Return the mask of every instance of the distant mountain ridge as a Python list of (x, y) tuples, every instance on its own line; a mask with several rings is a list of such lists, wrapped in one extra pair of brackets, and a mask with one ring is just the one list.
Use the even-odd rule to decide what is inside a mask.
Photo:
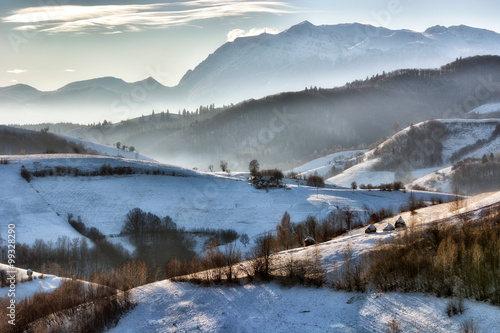
[(500, 55), (500, 33), (461, 25), (452, 27), (434, 26), (422, 32), (407, 30), (395, 30), (356, 23), (316, 26), (306, 20), (276, 35), (264, 34), (257, 36), (238, 38), (221, 46), (193, 69), (186, 72), (176, 87), (166, 87), (151, 78), (129, 84), (121, 79), (109, 77), (73, 82), (55, 91), (41, 92), (34, 89), (28, 90), (24, 84), (0, 88), (0, 107), (11, 112), (0, 117), (0, 123), (13, 123), (12, 119), (24, 119), (13, 117), (14, 113), (22, 114), (43, 112), (54, 117), (48, 121), (62, 121), (97, 122), (105, 119), (117, 121), (150, 113), (152, 109), (160, 111), (168, 109), (175, 112), (179, 109), (187, 108), (193, 110), (200, 105), (237, 103), (250, 98), (257, 98), (286, 91), (296, 91), (311, 86), (332, 87), (342, 85), (346, 82), (401, 68), (436, 68), (457, 58), (478, 55), (493, 54)]

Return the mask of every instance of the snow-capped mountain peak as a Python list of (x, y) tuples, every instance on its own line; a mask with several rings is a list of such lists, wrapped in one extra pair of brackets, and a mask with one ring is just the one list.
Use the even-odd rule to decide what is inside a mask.
[(209, 96), (211, 102), (215, 96), (226, 101), (236, 102), (250, 97), (255, 98), (287, 90), (298, 90), (310, 85), (329, 87), (342, 84), (348, 81), (400, 68), (431, 67), (438, 67), (457, 58), (483, 54), (500, 54), (500, 35), (491, 31), (464, 26), (434, 26), (422, 32), (407, 30), (395, 30), (356, 23), (316, 26), (306, 20), (276, 35), (263, 34), (258, 36), (238, 38), (232, 42), (224, 44), (194, 69), (190, 71), (182, 78), (180, 85), (188, 100), (203, 100)]

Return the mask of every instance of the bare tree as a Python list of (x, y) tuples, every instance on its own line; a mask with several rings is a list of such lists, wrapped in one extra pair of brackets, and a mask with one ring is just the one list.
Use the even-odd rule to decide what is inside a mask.
[(350, 230), (353, 226), (353, 224), (357, 216), (357, 214), (355, 210), (351, 207), (347, 206), (345, 206), (341, 208), (341, 213), (346, 226), (347, 230)]
[(248, 234), (244, 233), (240, 236), (240, 242), (246, 247), (249, 243), (250, 240)]
[(286, 211), (283, 216), (280, 224), (276, 226), (277, 238), (277, 242), (279, 246), (287, 250), (291, 247), (293, 239), (293, 227), (290, 220), (290, 216), (288, 212)]
[(220, 163), (220, 167), (223, 172), (226, 172), (228, 167), (228, 162), (224, 160), (221, 160)]
[(133, 235), (139, 237), (144, 233), (146, 224), (146, 213), (139, 208), (134, 208), (127, 214), (124, 226), (122, 228), (121, 232), (124, 234)]
[(273, 251), (274, 243), (274, 236), (270, 233), (268, 233), (263, 236), (258, 237), (255, 241), (255, 245), (252, 250), (251, 255), (254, 259), (253, 264), (254, 274), (259, 275), (264, 278), (269, 278), (270, 274), (271, 259), (271, 255)]
[(249, 171), (252, 176), (257, 176), (259, 172), (260, 168), (260, 166), (259, 162), (255, 159), (249, 163)]
[(226, 267), (225, 268), (225, 272), (226, 278), (229, 283), (231, 283), (235, 277), (234, 270), (233, 266), (241, 262), (241, 257), (242, 257), (241, 253), (236, 247), (233, 242), (229, 244), (226, 244), (224, 254), (225, 263)]

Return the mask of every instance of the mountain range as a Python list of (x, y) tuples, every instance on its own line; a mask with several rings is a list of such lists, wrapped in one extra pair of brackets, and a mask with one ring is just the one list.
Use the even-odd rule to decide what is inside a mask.
[(346, 82), (402, 68), (433, 68), (438, 67), (457, 58), (485, 54), (500, 54), (500, 33), (461, 25), (448, 27), (434, 26), (422, 32), (406, 30), (394, 30), (355, 23), (317, 26), (305, 21), (275, 35), (265, 33), (258, 36), (238, 38), (223, 45), (192, 70), (187, 71), (176, 87), (165, 87), (153, 78), (131, 83), (112, 77), (93, 79), (71, 83), (55, 91), (43, 92), (22, 84), (0, 88), (0, 107), (5, 110), (0, 119), (0, 123), (24, 123), (39, 119), (54, 122), (64, 121), (93, 122), (105, 120), (118, 121), (149, 113), (153, 110), (162, 111), (187, 108), (193, 110), (201, 105), (237, 103), (250, 98), (257, 98), (285, 91), (294, 91), (313, 86), (330, 87), (342, 85)]

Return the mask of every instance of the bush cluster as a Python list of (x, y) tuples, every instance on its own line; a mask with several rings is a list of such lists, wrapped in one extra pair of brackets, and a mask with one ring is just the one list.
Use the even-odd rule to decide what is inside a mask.
[(319, 187), (324, 187), (325, 185), (325, 183), (323, 177), (322, 177), (317, 174), (312, 174), (314, 175), (309, 175), (306, 180), (307, 180), (307, 184), (308, 186)]
[(239, 234), (233, 229), (225, 229), (203, 228), (197, 228), (193, 229), (190, 229), (188, 233), (196, 235), (208, 236), (209, 237), (205, 242), (204, 248), (209, 247), (211, 243), (215, 242), (220, 245), (225, 245), (235, 241), (239, 238)]
[(364, 189), (371, 190), (377, 189), (381, 191), (394, 191), (405, 190), (405, 188), (404, 184), (400, 181), (395, 181), (392, 183), (383, 183), (377, 186), (373, 186), (372, 184), (367, 184), (369, 185), (362, 184), (360, 185), (360, 189)]
[[(222, 252), (216, 241), (213, 241), (201, 257), (196, 256), (189, 261), (184, 261), (173, 258), (166, 263), (165, 268), (165, 277), (171, 278), (175, 281), (186, 281), (207, 284), (215, 283), (217, 284), (238, 282), (237, 277), (240, 268), (236, 266), (241, 261), (242, 255), (240, 251), (236, 249), (234, 243), (226, 244)], [(191, 275), (204, 270), (203, 276)]]
[[(86, 238), (77, 237), (72, 239), (66, 236), (60, 236), (55, 242), (38, 239), (31, 245), (20, 243), (16, 243), (16, 253), (19, 259), (18, 262), (19, 267), (30, 268), (36, 271), (53, 274), (61, 276), (75, 276), (79, 278), (86, 279), (90, 277), (92, 271), (97, 269), (107, 271), (114, 267), (118, 267), (131, 258), (127, 251), (120, 245), (110, 243), (105, 239), (95, 241), (95, 246), (90, 246)], [(2, 251), (2, 261), (5, 261), (5, 256)]]
[(101, 241), (105, 239), (105, 235), (96, 228), (94, 227), (89, 227), (91, 228), (86, 227), (84, 223), (81, 220), (80, 216), (78, 216), (77, 220), (73, 220), (73, 214), (69, 213), (67, 219), (68, 219), (68, 223), (78, 232), (82, 235), (87, 237), (93, 241), (96, 242)]
[(170, 216), (166, 216), (161, 218), (150, 212), (143, 211), (139, 208), (133, 208), (127, 215), (123, 226), (120, 235), (129, 237), (131, 241), (136, 247), (136, 256), (144, 260), (148, 266), (160, 266), (170, 259), (174, 257), (189, 261), (195, 254), (193, 250), (195, 242), (187, 231), (177, 226)]

